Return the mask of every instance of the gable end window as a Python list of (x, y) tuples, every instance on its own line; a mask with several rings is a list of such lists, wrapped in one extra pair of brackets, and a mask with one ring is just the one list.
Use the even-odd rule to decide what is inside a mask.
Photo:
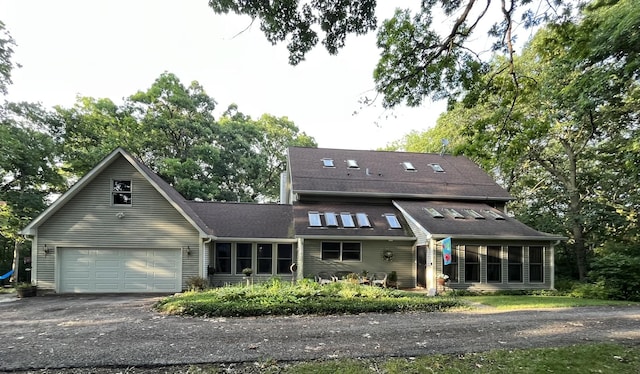
[(112, 196), (112, 205), (132, 205), (132, 185), (131, 180), (112, 180), (112, 186), (111, 190)]

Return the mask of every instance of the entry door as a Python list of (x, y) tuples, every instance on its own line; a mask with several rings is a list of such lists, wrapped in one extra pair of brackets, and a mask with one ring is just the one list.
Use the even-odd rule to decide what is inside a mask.
[(426, 287), (427, 284), (426, 279), (427, 252), (427, 246), (423, 245), (421, 246), (417, 246), (417, 262), (416, 260), (417, 266), (416, 272), (417, 276), (416, 283), (418, 287)]

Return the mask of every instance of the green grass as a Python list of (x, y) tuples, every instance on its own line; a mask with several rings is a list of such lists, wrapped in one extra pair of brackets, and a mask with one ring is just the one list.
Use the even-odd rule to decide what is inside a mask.
[(556, 308), (573, 307), (596, 306), (613, 306), (636, 305), (640, 304), (636, 302), (608, 300), (590, 299), (586, 299), (567, 296), (529, 295), (489, 295), (485, 296), (467, 296), (461, 297), (462, 300), (472, 303), (477, 303), (505, 310), (540, 308)]
[[(551, 348), (496, 350), (485, 352), (448, 355), (433, 355), (410, 358), (362, 359), (347, 359), (293, 363), (279, 363), (272, 360), (261, 363), (246, 364), (252, 367), (252, 372), (268, 373), (327, 374), (341, 373), (354, 374), (385, 373), (389, 374), (456, 373), (597, 373), (636, 374), (640, 371), (640, 346), (627, 346), (619, 344), (607, 344), (603, 343)], [(215, 373), (222, 372), (219, 367), (199, 366), (191, 366), (187, 373)]]
[(264, 315), (341, 314), (371, 312), (396, 312), (422, 310), (427, 311), (439, 311), (462, 306), (462, 302), (457, 298), (449, 297), (428, 297), (423, 294), (338, 282), (322, 286), (310, 280), (303, 280), (293, 285), (287, 282), (281, 282), (277, 278), (264, 283), (248, 286), (237, 285), (212, 289), (200, 292), (189, 292), (164, 298), (154, 305), (157, 310), (171, 314), (214, 317), (227, 316), (257, 316)]

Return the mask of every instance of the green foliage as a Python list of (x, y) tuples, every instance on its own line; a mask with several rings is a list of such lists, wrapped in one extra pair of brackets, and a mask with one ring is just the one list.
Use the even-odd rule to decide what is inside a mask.
[(406, 292), (354, 284), (347, 282), (337, 282), (322, 286), (310, 280), (303, 280), (293, 285), (275, 278), (267, 282), (250, 286), (230, 286), (199, 292), (190, 292), (165, 298), (155, 305), (156, 309), (166, 313), (199, 316), (240, 316), (320, 314), (318, 315), (371, 312), (392, 312), (421, 310), (428, 311), (439, 311), (461, 305), (453, 298), (431, 298)]
[(610, 248), (605, 250), (604, 254), (595, 258), (592, 263), (589, 278), (596, 284), (585, 285), (585, 291), (596, 293), (602, 297), (617, 300), (623, 300), (640, 301), (640, 245), (636, 244), (618, 252), (615, 252), (610, 249), (620, 248), (620, 244), (614, 243), (609, 243)]
[(12, 82), (11, 79), (11, 73), (14, 67), (14, 64), (11, 60), (13, 53), (13, 47), (16, 45), (14, 40), (6, 28), (4, 23), (0, 20), (0, 94), (7, 95), (8, 87)]

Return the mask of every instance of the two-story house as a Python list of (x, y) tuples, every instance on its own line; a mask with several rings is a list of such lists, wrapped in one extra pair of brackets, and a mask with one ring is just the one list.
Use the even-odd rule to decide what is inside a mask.
[[(291, 147), (288, 152), (287, 171), (282, 175), (280, 204), (265, 204), (187, 201), (156, 174), (123, 149), (116, 149), (26, 227), (22, 232), (32, 239), (32, 279), (39, 287), (61, 293), (137, 292), (177, 292), (185, 289), (189, 278), (195, 276), (207, 277), (213, 286), (243, 282), (244, 268), (251, 268), (256, 281), (276, 276), (286, 279), (311, 277), (320, 272), (397, 272), (400, 287), (418, 287), (435, 288), (437, 274), (448, 274), (450, 288), (491, 290), (506, 289), (553, 289), (553, 247), (563, 237), (539, 232), (519, 222), (505, 213), (505, 204), (512, 198), (475, 164), (465, 157), (449, 155)], [(451, 244), (450, 263), (444, 266), (442, 241), (447, 237)]]

